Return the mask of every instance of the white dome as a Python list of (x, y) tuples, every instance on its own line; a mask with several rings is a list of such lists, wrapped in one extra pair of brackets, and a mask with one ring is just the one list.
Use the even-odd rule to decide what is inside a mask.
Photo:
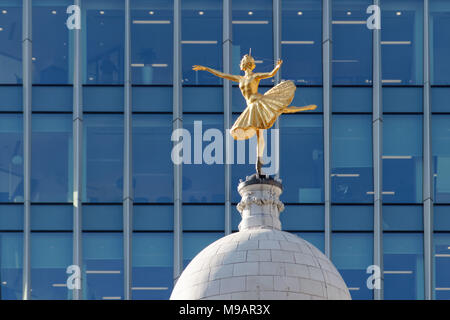
[(226, 300), (246, 299), (263, 300), (293, 299), (297, 300), (304, 299), (351, 299), (347, 286), (336, 269), (327, 257), (310, 243), (292, 234), (278, 230), (261, 228), (243, 230), (220, 239), (211, 244), (197, 255), (186, 268), (178, 280), (170, 299), (175, 300), (221, 299)]

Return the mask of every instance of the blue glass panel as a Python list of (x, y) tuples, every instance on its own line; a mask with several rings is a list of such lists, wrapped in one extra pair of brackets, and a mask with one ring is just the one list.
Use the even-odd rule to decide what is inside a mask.
[[(212, 202), (224, 202), (224, 168), (223, 164), (224, 160), (223, 149), (224, 144), (223, 137), (223, 116), (217, 115), (185, 115), (183, 121), (184, 127), (189, 135), (188, 140), (190, 139), (191, 145), (184, 144), (183, 152), (186, 152), (183, 161), (191, 160), (190, 164), (186, 162), (183, 163), (183, 202), (195, 202), (199, 203)], [(209, 133), (211, 135), (208, 139)]]
[(182, 75), (184, 84), (218, 84), (222, 83), (223, 79), (213, 76), (210, 72), (192, 70), (192, 65), (203, 65), (218, 70), (222, 70), (222, 0), (213, 1), (207, 0), (189, 0), (181, 2), (182, 16), (181, 20), (182, 36)]
[(31, 168), (31, 200), (34, 202), (68, 202), (72, 201), (73, 194), (72, 173), (73, 169), (72, 160), (73, 147), (72, 138), (72, 116), (68, 114), (61, 115), (53, 114), (48, 115), (44, 114), (34, 114), (32, 120), (32, 153), (31, 157), (32, 161)]
[(394, 205), (383, 205), (383, 230), (388, 231), (405, 231), (403, 230), (416, 231), (423, 230), (423, 210), (422, 206)]
[(384, 285), (384, 299), (389, 300), (393, 299), (397, 300), (424, 299), (424, 282), (423, 249), (423, 234), (404, 234), (386, 233), (383, 235)]
[(146, 300), (155, 299), (160, 300), (165, 299), (169, 299), (173, 285), (173, 233), (134, 233), (133, 238), (132, 265), (133, 263), (132, 274), (132, 298), (138, 300)]
[(124, 97), (124, 88), (120, 86), (110, 87), (86, 86), (83, 89), (83, 107), (84, 111), (123, 111)]
[(183, 87), (183, 111), (190, 112), (223, 112), (224, 107), (223, 100), (223, 87)]
[(133, 87), (132, 92), (132, 98), (133, 110), (134, 112), (139, 111), (172, 112), (173, 108), (173, 92), (171, 87)]
[(434, 241), (435, 263), (435, 299), (440, 300), (450, 300), (450, 290), (447, 289), (450, 288), (450, 272), (449, 274), (450, 266), (450, 233), (442, 233), (440, 234), (434, 234)]
[(173, 1), (161, 0), (134, 0), (130, 2), (131, 6), (131, 53), (132, 83), (137, 84), (172, 84), (173, 46)]
[(22, 204), (13, 205), (1, 204), (0, 207), (0, 230), (19, 230), (23, 229), (23, 216), (24, 208)]
[(82, 269), (83, 273), (85, 293), (85, 299), (90, 300), (110, 300), (123, 299), (123, 237), (121, 233), (85, 233), (83, 236), (83, 260), (84, 264)]
[(333, 84), (347, 84), (370, 85), (372, 81), (372, 30), (368, 29), (365, 22), (370, 16), (365, 12), (369, 6), (373, 4), (371, 0), (348, 0), (344, 1), (332, 1), (333, 45)]
[(351, 296), (353, 300), (371, 300), (373, 297), (373, 291), (367, 288), (367, 280), (370, 274), (366, 273), (367, 267), (373, 264), (373, 235), (370, 233), (340, 233), (336, 234), (332, 234), (332, 261), (340, 273), (350, 291)]
[(124, 1), (120, 0), (100, 0), (98, 1), (84, 1), (81, 7), (82, 22), (81, 30), (89, 30), (83, 39), (82, 47), (85, 60), (84, 65), (84, 79), (83, 83), (94, 84), (114, 84), (123, 83), (124, 75), (124, 30), (125, 26), (124, 17)]
[(162, 230), (166, 231), (169, 230), (173, 230), (173, 205), (135, 205), (133, 211), (133, 220), (134, 230)]
[(73, 205), (31, 205), (31, 228), (33, 231), (38, 230), (60, 230), (58, 231), (66, 230), (71, 231), (73, 224)]
[(32, 111), (72, 111), (73, 105), (73, 88), (70, 86), (33, 86), (32, 91)]
[(173, 201), (173, 164), (171, 160), (171, 153), (172, 145), (170, 138), (172, 131), (172, 115), (161, 115), (135, 115), (133, 118), (133, 176), (134, 198), (134, 202), (154, 202), (165, 203)]
[(394, 84), (409, 85), (422, 84), (423, 78), (423, 0), (381, 0), (381, 39), (382, 73), (383, 83), (388, 84)]
[(24, 188), (23, 183), (23, 144), (22, 121), (22, 115), (12, 114), (1, 114), (0, 117), (0, 196), (0, 202), (23, 202), (23, 192)]
[(371, 115), (333, 115), (332, 124), (332, 152), (331, 156), (332, 168), (332, 201), (344, 203), (352, 202), (361, 203), (367, 203), (372, 202), (373, 196), (373, 176), (372, 153), (372, 119)]
[(70, 31), (65, 24), (68, 17), (66, 11), (67, 7), (73, 4), (73, 1), (67, 0), (38, 0), (33, 2), (32, 14), (33, 30), (33, 49), (32, 53), (33, 67), (33, 83), (38, 84), (61, 84), (72, 83), (73, 78), (72, 74), (71, 66), (73, 58), (74, 42), (73, 38), (69, 38)]
[(236, 206), (232, 206), (231, 214), (232, 224), (232, 231), (234, 232), (238, 231), (238, 226), (242, 219), (240, 214), (237, 210)]
[(224, 213), (225, 211), (224, 206), (212, 205), (204, 206), (206, 205), (184, 205), (183, 208), (183, 230), (187, 231), (196, 230), (213, 230), (215, 231), (224, 230), (224, 220), (225, 222)]
[(450, 206), (439, 206), (435, 205), (433, 209), (434, 211), (434, 215), (433, 219), (434, 225), (434, 230), (437, 231), (450, 231)]
[(281, 43), (284, 62), (281, 72), (282, 78), (292, 80), (298, 84), (322, 84), (322, 18), (321, 5), (320, 1), (308, 0), (299, 1), (295, 0), (285, 0), (281, 2), (282, 8)]
[(20, 86), (0, 86), (0, 109), (3, 111), (22, 111), (22, 87)]
[(448, 40), (450, 37), (450, 3), (445, 0), (434, 0), (429, 2), (430, 16), (430, 44), (431, 84), (441, 84), (446, 85), (450, 84), (450, 62), (448, 58), (450, 55), (450, 48)]
[(22, 83), (22, 5), (22, 1), (18, 0), (11, 0), (7, 1), (2, 1), (1, 5), (0, 24), (0, 71), (0, 83)]
[(432, 112), (435, 112), (450, 113), (450, 107), (448, 102), (450, 98), (450, 88), (448, 87), (432, 87), (431, 90), (432, 102), (431, 106), (432, 108)]
[(225, 235), (222, 233), (201, 233), (183, 233), (183, 266), (186, 267), (195, 256), (201, 251), (209, 245)]
[(368, 87), (334, 87), (332, 94), (332, 106), (333, 112), (372, 112), (372, 88)]
[[(242, 56), (249, 53), (250, 47), (256, 64), (255, 72), (269, 72), (274, 68), (273, 51), (273, 25), (272, 27), (273, 5), (272, 0), (249, 0), (245, 1), (236, 1), (232, 3), (232, 22), (233, 26), (232, 31), (233, 36), (232, 49), (232, 74), (240, 74), (239, 66)], [(261, 84), (270, 84), (274, 82), (273, 78), (261, 80)]]
[(280, 219), (282, 226), (282, 230), (288, 231), (293, 230), (297, 231), (300, 230), (314, 230), (316, 231), (324, 229), (324, 207), (321, 205), (285, 205), (285, 209), (280, 215)]
[(122, 202), (123, 178), (123, 115), (109, 115), (87, 114), (84, 118), (83, 144), (84, 148), (83, 154), (84, 158), (83, 167), (83, 202)]
[(71, 299), (71, 293), (66, 286), (66, 282), (69, 275), (66, 272), (67, 267), (72, 264), (72, 233), (32, 233), (31, 238), (31, 270), (32, 286), (31, 299), (38, 300), (64, 300)]
[[(317, 108), (313, 111), (308, 111), (315, 113), (319, 112), (323, 112), (323, 92), (322, 88), (318, 87), (306, 87), (298, 86), (293, 100), (291, 105), (296, 106), (304, 106), (308, 105), (313, 104), (317, 105)], [(269, 88), (265, 88), (264, 91), (265, 91)]]
[(450, 115), (432, 115), (432, 150), (433, 154), (434, 182), (434, 191), (435, 195), (434, 198), (436, 203), (450, 203), (450, 150), (449, 146), (450, 134)]
[(23, 256), (22, 257), (23, 247), (23, 233), (0, 233), (0, 298), (3, 300), (22, 300), (22, 270), (23, 266), (22, 262)]
[(383, 121), (383, 201), (386, 203), (418, 203), (422, 201), (422, 120), (422, 116), (416, 115), (385, 115)]
[(384, 87), (382, 91), (383, 103), (383, 112), (423, 112), (423, 89), (415, 87)]
[[(235, 112), (242, 112), (246, 107), (246, 102), (238, 86), (234, 87), (233, 85), (232, 90), (232, 111)], [(264, 87), (260, 87), (260, 91), (262, 92), (266, 91), (270, 88)]]
[(323, 252), (324, 252), (324, 234), (319, 232), (301, 232), (299, 233), (294, 233), (298, 236), (314, 245), (316, 248)]
[(285, 202), (316, 203), (323, 202), (323, 185), (324, 181), (323, 164), (323, 123), (321, 115), (301, 114), (294, 114), (290, 115), (286, 115), (280, 123), (280, 169), (284, 190), (281, 196), (281, 200)]
[(101, 230), (105, 230), (109, 231), (116, 230), (122, 230), (123, 226), (123, 212), (122, 205), (83, 205), (83, 217), (82, 222), (84, 231)]
[(373, 231), (373, 206), (369, 205), (361, 206), (355, 206), (335, 205), (332, 206), (331, 215), (332, 230), (337, 231)]

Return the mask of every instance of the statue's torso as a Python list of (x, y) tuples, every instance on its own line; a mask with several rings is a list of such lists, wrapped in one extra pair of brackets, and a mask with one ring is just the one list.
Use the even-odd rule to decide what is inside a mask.
[(260, 96), (262, 95), (258, 93), (258, 88), (260, 80), (256, 79), (255, 74), (254, 74), (247, 76), (243, 76), (240, 78), (239, 87), (243, 96), (246, 100), (248, 104), (252, 102)]

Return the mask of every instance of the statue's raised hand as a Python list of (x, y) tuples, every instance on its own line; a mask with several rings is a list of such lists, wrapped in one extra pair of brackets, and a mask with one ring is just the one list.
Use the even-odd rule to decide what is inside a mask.
[(198, 71), (206, 71), (207, 69), (206, 67), (199, 65), (194, 65), (192, 68), (193, 70)]
[(282, 66), (280, 65), (284, 62), (280, 59), (278, 59), (277, 64), (277, 66)]

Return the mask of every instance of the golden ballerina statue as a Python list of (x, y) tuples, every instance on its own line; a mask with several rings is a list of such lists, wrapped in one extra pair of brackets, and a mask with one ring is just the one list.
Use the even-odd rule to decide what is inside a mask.
[(257, 138), (257, 156), (256, 169), (258, 176), (262, 176), (261, 171), (263, 152), (265, 145), (263, 134), (263, 130), (271, 128), (279, 116), (283, 113), (295, 113), (297, 112), (316, 109), (317, 105), (310, 105), (303, 107), (288, 107), (293, 100), (296, 87), (292, 81), (283, 81), (263, 94), (258, 93), (258, 88), (260, 80), (272, 77), (277, 73), (281, 66), (283, 60), (278, 60), (276, 66), (271, 72), (265, 73), (252, 73), (255, 66), (255, 61), (250, 53), (243, 56), (239, 68), (245, 72), (244, 76), (226, 74), (210, 68), (198, 65), (193, 65), (193, 70), (202, 70), (207, 71), (219, 77), (239, 83), (240, 90), (246, 101), (247, 105), (246, 109), (240, 115), (232, 127), (230, 132), (235, 140), (245, 140), (250, 138), (256, 134)]

